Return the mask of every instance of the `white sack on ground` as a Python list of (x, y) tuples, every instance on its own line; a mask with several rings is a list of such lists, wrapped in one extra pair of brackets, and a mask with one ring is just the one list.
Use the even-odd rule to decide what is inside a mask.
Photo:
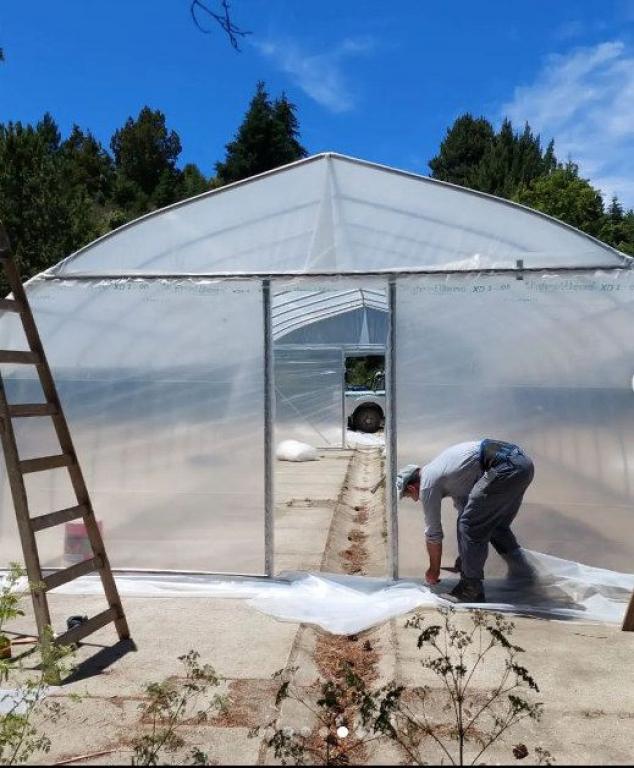
[[(451, 589), (457, 577), (446, 578), (433, 590), (419, 581), (411, 580), (394, 583), (385, 579), (318, 573), (288, 573), (275, 580), (166, 573), (116, 573), (116, 580), (122, 597), (203, 597), (247, 599), (250, 606), (284, 621), (315, 624), (334, 634), (350, 634), (358, 632), (419, 607), (449, 605), (436, 594)], [(487, 598), (486, 609), (527, 615), (588, 622), (621, 623), (634, 585), (634, 575), (595, 568), (540, 553), (527, 552), (539, 575), (539, 582), (533, 587), (506, 579), (491, 579), (486, 581)], [(99, 576), (90, 575), (53, 590), (60, 594), (102, 594)], [(469, 606), (456, 606), (461, 610)]]
[(293, 440), (284, 440), (278, 446), (276, 452), (276, 459), (284, 461), (293, 461), (297, 462), (318, 460), (318, 454), (316, 449), (308, 444)]

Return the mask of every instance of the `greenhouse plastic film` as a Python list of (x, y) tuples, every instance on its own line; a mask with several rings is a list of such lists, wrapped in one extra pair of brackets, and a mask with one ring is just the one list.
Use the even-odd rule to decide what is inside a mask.
[[(147, 281), (139, 279), (81, 283), (40, 283), (30, 286), (29, 295), (99, 521), (102, 525), (112, 566), (261, 573), (264, 567), (264, 511), (263, 506), (264, 442), (252, 437), (263, 434), (264, 371), (262, 295), (259, 281)], [(75, 504), (64, 469), (29, 475), (27, 488), (33, 513), (40, 514)], [(20, 550), (8, 486), (3, 480), (0, 553), (4, 562), (17, 558)], [(25, 366), (4, 372), (10, 402), (29, 402), (39, 386), (32, 378), (34, 370)], [(38, 537), (43, 565), (68, 565), (64, 525)], [(35, 455), (55, 444), (50, 434), (18, 428), (20, 455)], [(11, 334), (2, 326), (4, 349), (12, 346)]]
[[(521, 543), (567, 559), (627, 571), (633, 562), (634, 450), (634, 393), (631, 386), (634, 369), (634, 274), (629, 270), (570, 275), (526, 275), (523, 280), (498, 275), (399, 278), (397, 283), (396, 348), (399, 464), (427, 462), (450, 444), (489, 437), (519, 443), (535, 461), (535, 477), (513, 527)], [(425, 550), (421, 505), (403, 501), (399, 508), (401, 574), (417, 573)], [(455, 512), (446, 498), (443, 518), (448, 556), (455, 555)], [(492, 554), (488, 565), (494, 569), (499, 560)]]
[(277, 444), (292, 439), (317, 447), (342, 447), (342, 394), (343, 378), (342, 355), (340, 349), (288, 349), (274, 347), (274, 369), (276, 404), (276, 420), (275, 431)]

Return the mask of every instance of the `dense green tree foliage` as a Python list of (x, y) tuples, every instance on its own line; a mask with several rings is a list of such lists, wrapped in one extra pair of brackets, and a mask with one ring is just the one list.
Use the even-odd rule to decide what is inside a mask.
[(497, 132), (487, 119), (466, 114), (457, 118), (448, 130), (437, 155), (429, 161), (432, 177), (519, 202), (555, 217), (580, 229), (629, 254), (634, 254), (634, 211), (624, 212), (616, 197), (606, 209), (599, 191), (579, 175), (578, 167), (570, 161), (564, 164), (557, 161), (553, 140), (543, 151), (539, 135), (534, 135), (528, 123), (520, 133), (515, 131), (510, 120), (505, 119)]
[(563, 167), (555, 169), (552, 173), (537, 178), (528, 186), (520, 186), (515, 195), (516, 200), (532, 208), (542, 211), (585, 231), (597, 237), (602, 229), (605, 217), (601, 195), (589, 182), (579, 176), (577, 166), (570, 162)]
[(623, 252), (634, 256), (634, 210), (625, 211), (616, 197), (613, 197), (602, 222), (602, 227), (598, 235), (599, 239), (612, 244)]
[(258, 82), (255, 95), (252, 99), (244, 119), (233, 141), (226, 145), (227, 154), (224, 162), (215, 163), (219, 181), (224, 184), (241, 180), (299, 159), (306, 156), (307, 152), (299, 142), (299, 127), (295, 112), (295, 107), (284, 96), (272, 102), (266, 90), (263, 82)]
[(429, 163), (433, 178), (472, 188), (475, 182), (473, 177), (487, 151), (493, 142), (495, 135), (492, 125), (484, 117), (474, 118), (471, 114), (467, 113), (456, 119), (441, 144), (438, 155), (431, 159)]
[(0, 126), (0, 218), (8, 229), (25, 278), (53, 264), (98, 236), (148, 211), (207, 190), (210, 183), (193, 163), (180, 170), (175, 165), (181, 149), (180, 137), (166, 128), (164, 114), (145, 107), (136, 119), (130, 118), (112, 137), (112, 157), (91, 133), (74, 124), (70, 133), (63, 141), (58, 126), (48, 112), (35, 126), (9, 123)]
[(130, 117), (122, 128), (114, 132), (110, 144), (113, 154), (116, 173), (115, 190), (115, 199), (125, 209), (137, 214), (175, 202), (178, 197), (180, 174), (176, 166), (176, 162), (181, 152), (181, 142), (177, 133), (167, 128), (164, 114), (158, 110), (152, 110), (148, 107), (144, 107), (136, 119)]
[(94, 220), (86, 203), (87, 195), (84, 189), (76, 189), (69, 185), (59, 141), (59, 134), (49, 116), (35, 127), (18, 123), (0, 124), (0, 216), (11, 236), (15, 252), (22, 265), (25, 276), (29, 276), (66, 256), (79, 245), (91, 239), (97, 234)]

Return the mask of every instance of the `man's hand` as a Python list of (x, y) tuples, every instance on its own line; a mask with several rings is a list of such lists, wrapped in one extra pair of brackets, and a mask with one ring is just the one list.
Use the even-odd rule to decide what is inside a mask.
[(432, 585), (437, 584), (440, 580), (440, 571), (442, 555), (442, 541), (437, 542), (431, 541), (426, 541), (429, 558), (429, 567), (425, 574), (427, 584)]
[(425, 572), (425, 577), (427, 584), (432, 585), (438, 584), (440, 580), (439, 576), (440, 576), (439, 572), (431, 568), (430, 568)]

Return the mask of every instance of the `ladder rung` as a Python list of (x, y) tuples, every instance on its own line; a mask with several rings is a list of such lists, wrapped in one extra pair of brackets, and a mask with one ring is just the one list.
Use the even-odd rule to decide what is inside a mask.
[(13, 299), (0, 299), (0, 310), (17, 312), (21, 312), (21, 304)]
[(112, 622), (116, 621), (119, 617), (118, 611), (112, 607), (92, 617), (87, 621), (74, 627), (55, 638), (55, 643), (59, 645), (71, 645), (77, 642), (82, 638), (94, 632)]
[(87, 574), (98, 570), (102, 565), (102, 560), (98, 555), (62, 570), (57, 571), (42, 580), (45, 586), (45, 590), (49, 591), (57, 587), (81, 577)]
[(9, 415), (12, 417), (25, 417), (55, 415), (59, 412), (53, 403), (42, 403), (40, 404), (17, 404), (9, 405)]
[(0, 350), (0, 363), (13, 363), (36, 364), (40, 362), (40, 358), (36, 353), (29, 351), (5, 350)]
[(74, 463), (73, 457), (69, 454), (61, 454), (59, 455), (48, 456), (22, 460), (20, 462), (20, 469), (23, 474), (70, 466)]
[(36, 532), (77, 519), (88, 512), (88, 507), (84, 505), (79, 505), (73, 507), (67, 508), (33, 518), (31, 518), (31, 526), (33, 531)]

